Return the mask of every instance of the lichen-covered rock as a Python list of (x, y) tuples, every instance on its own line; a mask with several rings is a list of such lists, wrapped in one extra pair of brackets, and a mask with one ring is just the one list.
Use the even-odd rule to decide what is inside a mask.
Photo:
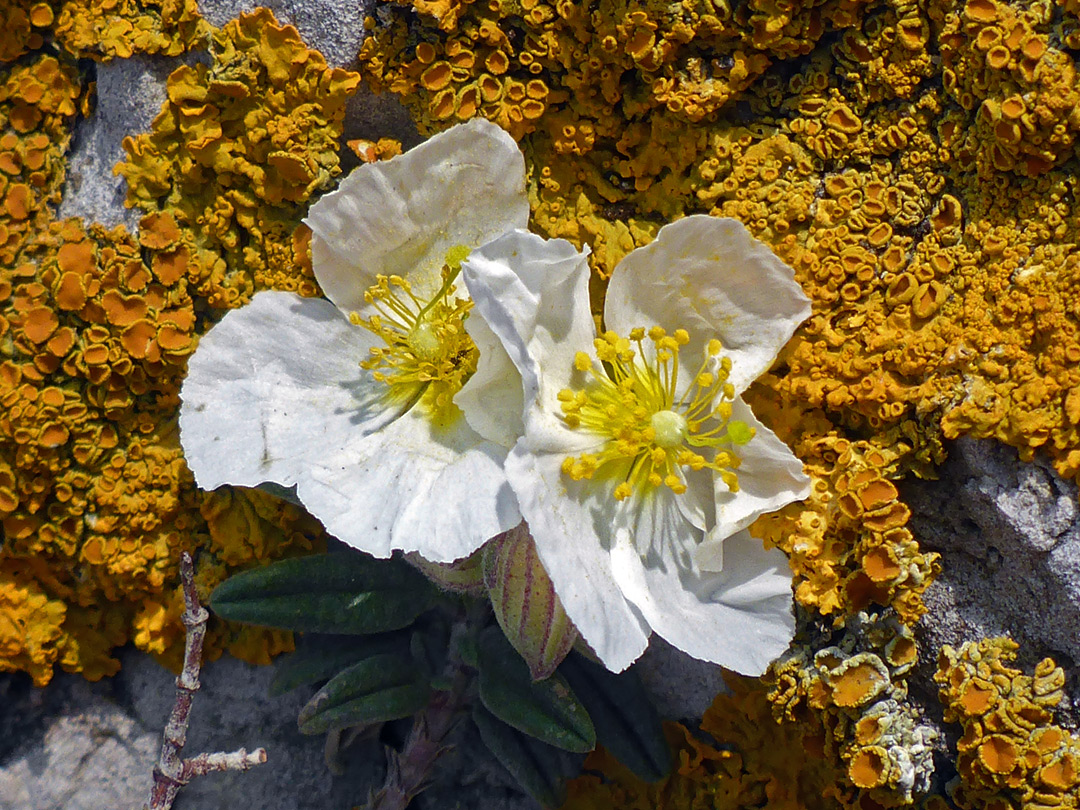
[(943, 646), (935, 679), (939, 685), (946, 721), (961, 724), (964, 733), (957, 743), (958, 784), (952, 785), (951, 796), (960, 809), (1010, 807), (1032, 810), (1037, 807), (1076, 807), (1080, 783), (1076, 760), (1080, 754), (1080, 741), (1053, 722), (1053, 709), (1063, 698), (1064, 673), (1049, 657), (1040, 661), (1031, 677), (1008, 665), (1015, 659), (1017, 644), (1007, 637), (966, 643), (958, 650)]
[[(0, 669), (25, 669), (43, 684), (56, 664), (94, 679), (115, 673), (118, 664), (109, 651), (128, 640), (177, 664), (183, 648), (176, 566), (180, 550), (206, 547), (199, 583), (208, 591), (234, 569), (259, 559), (316, 548), (321, 528), (295, 508), (252, 493), (198, 494), (181, 456), (176, 429), (179, 384), (198, 335), (213, 321), (213, 311), (263, 285), (296, 287), (308, 279), (306, 229), (299, 228), (302, 201), (335, 173), (343, 102), (356, 84), (355, 74), (329, 70), (319, 54), (305, 50), (294, 32), (264, 13), (247, 17), (214, 36), (218, 69), (182, 67), (171, 84), (173, 94), (231, 87), (211, 101), (249, 121), (218, 133), (225, 141), (202, 147), (232, 155), (263, 182), (254, 198), (222, 174), (170, 211), (170, 188), (207, 169), (190, 155), (185, 137), (148, 136), (141, 167), (156, 177), (158, 196), (133, 182), (149, 211), (139, 222), (139, 235), (54, 216), (65, 175), (64, 155), (76, 117), (91, 113), (90, 93), (72, 60), (41, 54), (0, 70), (0, 174), (0, 457), (0, 516), (4, 537), (0, 560), (0, 586), (21, 603), (8, 622), (0, 623)], [(289, 634), (216, 626), (208, 636), (210, 653), (224, 648), (262, 663), (292, 643)], [(156, 125), (177, 135), (185, 129), (168, 101)], [(190, 228), (210, 211), (218, 242)], [(188, 161), (186, 175), (170, 165), (168, 154)], [(293, 158), (311, 169), (292, 171)]]

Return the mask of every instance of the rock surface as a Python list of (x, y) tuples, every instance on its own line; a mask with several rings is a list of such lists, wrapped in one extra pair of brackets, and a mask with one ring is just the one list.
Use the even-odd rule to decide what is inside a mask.
[[(32, 688), (24, 676), (0, 675), (0, 741), (0, 810), (90, 810), (138, 808), (146, 798), (161, 743), (161, 733), (175, 697), (174, 676), (145, 655), (129, 649), (123, 653), (120, 675), (93, 685), (78, 676), (61, 674), (44, 690)], [(313, 691), (304, 688), (277, 698), (267, 697), (275, 667), (255, 667), (225, 657), (203, 667), (201, 689), (194, 701), (185, 754), (265, 747), (269, 761), (244, 773), (215, 774), (197, 779), (181, 791), (175, 810), (221, 810), (243, 796), (243, 805), (264, 810), (340, 810), (362, 804), (369, 791), (380, 783), (384, 773), (383, 741), (369, 737), (343, 747), (334, 761), (341, 775), (333, 774), (327, 764), (323, 736), (307, 737), (297, 731), (296, 716)], [(471, 724), (460, 724), (453, 739), (454, 752), (441, 762), (434, 785), (416, 801), (416, 810), (538, 810), (538, 806), (519, 789), (511, 776), (488, 755)], [(696, 662), (665, 645), (646, 656), (644, 679), (661, 690), (657, 700), (666, 716), (690, 718), (700, 715), (718, 687), (719, 668)], [(383, 730), (386, 740), (400, 745), (408, 723), (396, 723)]]
[(1072, 721), (1080, 684), (1080, 503), (1075, 483), (1061, 479), (1045, 458), (1023, 463), (1015, 450), (995, 442), (963, 438), (951, 444), (949, 458), (939, 471), (940, 481), (907, 481), (900, 489), (913, 514), (909, 526), (922, 546), (942, 554), (942, 573), (924, 595), (929, 612), (917, 628), (924, 659), (920, 665), (927, 688), (939, 648), (989, 636), (1009, 635), (1020, 644), (1018, 663), (1029, 674), (1040, 659), (1049, 655), (1066, 670), (1068, 702), (1057, 709), (1058, 718)]

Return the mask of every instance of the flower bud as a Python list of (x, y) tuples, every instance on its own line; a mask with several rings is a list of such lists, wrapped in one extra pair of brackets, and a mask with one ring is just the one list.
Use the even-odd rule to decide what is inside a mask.
[(578, 634), (563, 608), (552, 583), (541, 563), (527, 525), (523, 522), (518, 526), (492, 539), (483, 547), (483, 564), (484, 578), (497, 620), (507, 638), (527, 663), (533, 680), (541, 680), (551, 675), (571, 649)]

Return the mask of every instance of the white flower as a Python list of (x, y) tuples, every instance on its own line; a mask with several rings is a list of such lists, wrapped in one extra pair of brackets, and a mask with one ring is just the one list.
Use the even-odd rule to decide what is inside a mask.
[[(180, 425), (184, 454), (200, 487), (278, 485), (295, 488), (296, 497), (340, 540), (383, 558), (396, 549), (415, 551), (434, 562), (448, 562), (469, 554), (489, 538), (518, 524), (521, 518), (503, 470), (506, 452), (520, 431), (521, 387), (516, 371), (480, 317), (468, 317), (469, 303), (459, 278), (460, 261), (470, 250), (528, 223), (524, 160), (512, 138), (485, 120), (475, 120), (435, 136), (400, 157), (360, 167), (309, 210), (314, 272), (329, 300), (303, 298), (286, 292), (261, 292), (246, 306), (229, 313), (201, 339), (183, 386)], [(502, 409), (478, 409), (479, 401), (501, 403)]]
[(735, 220), (693, 215), (662, 228), (654, 242), (627, 255), (614, 271), (607, 292), (603, 335), (597, 337), (589, 307), (587, 258), (564, 242), (558, 263), (553, 243), (515, 231), (471, 253), (462, 270), (476, 308), (502, 342), (523, 377), (524, 433), (507, 458), (507, 475), (564, 608), (590, 646), (609, 668), (621, 671), (643, 652), (651, 629), (690, 655), (747, 674), (760, 674), (787, 646), (794, 631), (790, 572), (783, 552), (766, 549), (744, 530), (757, 516), (810, 494), (801, 463), (772, 432), (759, 423), (739, 395), (772, 361), (811, 308), (788, 267)]

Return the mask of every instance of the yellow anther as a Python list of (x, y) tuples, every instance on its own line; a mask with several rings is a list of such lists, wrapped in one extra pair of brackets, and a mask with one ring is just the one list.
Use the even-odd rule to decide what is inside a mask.
[(450, 248), (447, 253), (446, 260), (446, 264), (450, 269), (455, 271), (459, 269), (463, 261), (468, 257), (471, 252), (469, 248), (462, 245), (457, 245)]
[(686, 490), (686, 486), (678, 476), (674, 474), (669, 474), (664, 479), (664, 484), (674, 491), (677, 494), (683, 494)]
[(361, 360), (361, 367), (371, 371), (374, 379), (389, 386), (396, 396), (405, 397), (430, 409), (433, 418), (440, 419), (453, 407), (453, 397), (475, 370), (478, 351), (464, 328), (464, 321), (473, 305), (471, 301), (457, 297), (452, 291), (453, 281), (461, 267), (458, 261), (456, 267), (444, 266), (442, 287), (426, 302), (412, 294), (410, 283), (399, 275), (377, 275), (375, 283), (364, 292), (364, 299), (373, 311), (366, 316), (350, 312), (350, 322), (366, 329), (381, 338), (383, 345), (371, 348), (369, 359)]
[[(678, 328), (669, 336), (662, 327), (632, 329), (628, 340), (609, 329), (593, 342), (602, 366), (584, 352), (575, 353), (574, 369), (592, 372), (584, 388), (578, 390), (564, 389), (557, 394), (567, 427), (589, 431), (603, 439), (598, 452), (564, 459), (561, 470), (573, 480), (616, 478), (612, 491), (618, 501), (630, 497), (635, 489), (666, 487), (676, 494), (686, 493), (687, 485), (679, 468), (688, 472), (709, 469), (734, 491), (738, 489), (736, 447), (752, 432), (747, 425), (731, 421), (734, 387), (726, 381), (731, 362), (725, 357), (715, 360), (722, 348), (719, 340), (708, 340), (698, 369), (687, 376), (692, 384), (679, 395), (675, 392), (683, 375), (679, 351), (690, 343), (690, 333)], [(631, 348), (632, 342), (640, 344), (647, 334), (657, 348), (651, 357)]]

